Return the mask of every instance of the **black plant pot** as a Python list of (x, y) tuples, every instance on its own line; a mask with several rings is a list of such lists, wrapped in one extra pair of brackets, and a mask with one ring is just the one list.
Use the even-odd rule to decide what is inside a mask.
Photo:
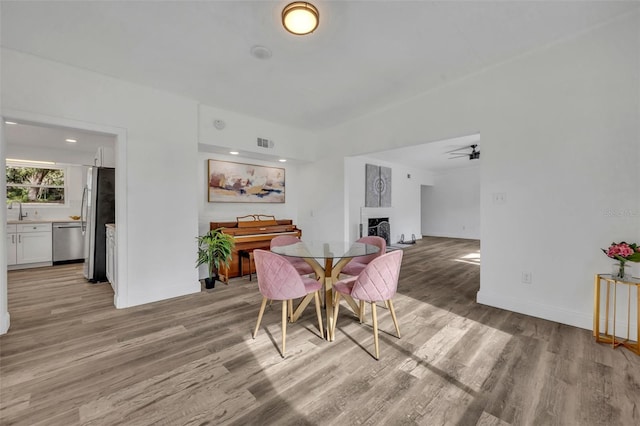
[(204, 281), (205, 281), (205, 288), (208, 289), (213, 289), (215, 286), (216, 277), (212, 278), (207, 277)]

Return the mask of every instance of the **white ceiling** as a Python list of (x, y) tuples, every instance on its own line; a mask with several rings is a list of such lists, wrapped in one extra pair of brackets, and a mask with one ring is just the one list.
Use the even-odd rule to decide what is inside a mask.
[[(35, 123), (18, 122), (18, 124), (6, 124), (4, 130), (6, 139), (9, 144), (25, 145), (29, 146), (60, 150), (70, 150), (91, 153), (93, 156), (97, 151), (98, 147), (105, 146), (114, 146), (115, 142), (115, 136), (100, 133), (62, 127), (46, 126), (41, 124)], [(75, 143), (66, 142), (66, 139), (75, 139)]]
[[(419, 169), (425, 169), (437, 172), (445, 170), (468, 167), (477, 166), (481, 164), (481, 158), (472, 160), (467, 157), (458, 156), (458, 154), (470, 154), (473, 150), (469, 146), (473, 144), (477, 145), (476, 150), (481, 152), (480, 134), (475, 134), (413, 146), (377, 152), (365, 156), (392, 163), (402, 164)], [(455, 154), (449, 151), (458, 150)]]
[[(320, 12), (320, 27), (309, 36), (294, 36), (283, 30), (280, 21), (281, 10), (289, 1), (38, 1), (4, 1), (0, 2), (1, 46), (193, 98), (205, 104), (308, 130), (321, 130), (404, 100), (448, 82), (590, 28), (640, 7), (637, 1), (337, 1), (314, 0)], [(251, 56), (250, 50), (253, 45), (265, 46), (273, 52), (271, 59), (263, 60)]]

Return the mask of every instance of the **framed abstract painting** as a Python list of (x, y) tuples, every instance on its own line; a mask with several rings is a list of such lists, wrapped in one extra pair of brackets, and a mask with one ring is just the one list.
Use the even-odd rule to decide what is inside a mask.
[(209, 159), (208, 164), (208, 202), (235, 202), (258, 203), (285, 203), (285, 169), (233, 162)]

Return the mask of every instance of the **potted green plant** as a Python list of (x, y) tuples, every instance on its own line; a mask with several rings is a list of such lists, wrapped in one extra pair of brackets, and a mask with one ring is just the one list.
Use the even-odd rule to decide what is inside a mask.
[(205, 288), (209, 289), (214, 288), (216, 279), (220, 279), (218, 272), (221, 265), (229, 267), (229, 263), (232, 257), (232, 251), (235, 245), (235, 239), (230, 235), (222, 232), (222, 228), (218, 228), (210, 231), (203, 235), (197, 237), (198, 245), (197, 268), (201, 265), (206, 264), (208, 268), (208, 276), (205, 280)]

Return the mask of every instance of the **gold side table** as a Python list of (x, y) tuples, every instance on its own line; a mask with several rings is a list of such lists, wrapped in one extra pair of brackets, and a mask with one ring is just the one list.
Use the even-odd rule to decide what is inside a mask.
[[(640, 344), (638, 341), (632, 342), (630, 338), (632, 287), (635, 287), (637, 303), (636, 306), (636, 316), (635, 320), (637, 333), (640, 335), (640, 316), (638, 311), (640, 310), (640, 278), (632, 278), (618, 279), (609, 274), (596, 274), (594, 285), (594, 305), (593, 332), (596, 342), (611, 344), (614, 348), (618, 346), (623, 346), (640, 356)], [(626, 339), (616, 337), (617, 285), (627, 285), (627, 330)], [(605, 325), (604, 333), (600, 332), (601, 289), (601, 284), (603, 280), (606, 284), (605, 309)], [(612, 331), (609, 330), (610, 314), (612, 309)], [(614, 303), (609, 303), (612, 296)]]

